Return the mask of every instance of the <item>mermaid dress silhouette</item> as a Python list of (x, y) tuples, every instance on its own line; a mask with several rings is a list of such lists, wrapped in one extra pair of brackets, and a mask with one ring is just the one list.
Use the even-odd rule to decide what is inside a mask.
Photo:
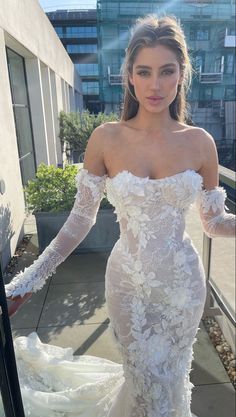
[(105, 278), (105, 293), (110, 322), (110, 329), (122, 357), (122, 364), (90, 355), (73, 356), (72, 348), (61, 348), (42, 343), (35, 332), (26, 337), (17, 337), (14, 342), (22, 394), (26, 416), (47, 417), (192, 417), (190, 406), (193, 385), (189, 377), (193, 355), (193, 347), (204, 307), (206, 295), (206, 281), (202, 261), (190, 238), (185, 231), (185, 215), (193, 203), (197, 205), (205, 234), (211, 237), (222, 236), (226, 237), (235, 236), (235, 216), (225, 211), (226, 190), (218, 185), (210, 191), (203, 190), (203, 177), (191, 169), (160, 179), (154, 179), (139, 177), (125, 170), (111, 178), (106, 175), (100, 177), (82, 168), (77, 177), (77, 192), (73, 208), (66, 222), (56, 237), (34, 263), (16, 276), (6, 287), (6, 296), (14, 296), (37, 291), (42, 287), (47, 279), (85, 237), (95, 222), (100, 202), (106, 189), (108, 200), (113, 204), (120, 226), (120, 237), (113, 248), (107, 262)]

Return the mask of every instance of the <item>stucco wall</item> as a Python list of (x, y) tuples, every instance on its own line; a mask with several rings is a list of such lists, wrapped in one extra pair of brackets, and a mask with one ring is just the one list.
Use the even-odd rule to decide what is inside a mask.
[[(70, 111), (81, 110), (83, 106), (81, 80), (75, 69), (74, 65), (63, 46), (49, 20), (41, 8), (37, 0), (1, 0), (0, 13), (0, 124), (0, 179), (5, 185), (5, 190), (2, 194), (0, 186), (0, 262), (4, 268), (14, 252), (17, 244), (23, 233), (23, 225), (25, 217), (25, 207), (19, 160), (17, 141), (6, 54), (6, 47), (10, 48), (24, 58), (30, 106), (36, 164), (43, 162), (50, 164), (58, 164), (62, 163), (61, 146), (58, 136), (59, 132), (58, 114), (60, 110)], [(75, 92), (78, 97), (75, 101)]]

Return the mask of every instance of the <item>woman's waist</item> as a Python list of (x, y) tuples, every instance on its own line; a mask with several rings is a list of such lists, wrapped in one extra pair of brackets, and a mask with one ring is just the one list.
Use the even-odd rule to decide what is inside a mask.
[(151, 251), (155, 248), (163, 249), (168, 248), (176, 249), (185, 243), (185, 245), (188, 241), (191, 245), (191, 240), (188, 235), (184, 229), (179, 229), (172, 232), (173, 233), (168, 233), (160, 231), (156, 233), (151, 230), (147, 233), (141, 231), (135, 235), (129, 231), (121, 231), (119, 240), (121, 245), (126, 248), (132, 250), (144, 250)]

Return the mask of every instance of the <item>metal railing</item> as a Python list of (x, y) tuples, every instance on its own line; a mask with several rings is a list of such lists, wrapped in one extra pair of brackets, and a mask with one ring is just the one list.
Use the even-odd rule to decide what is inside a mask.
[[(225, 301), (218, 290), (210, 276), (210, 269), (212, 257), (212, 239), (205, 234), (204, 233), (203, 240), (203, 253), (202, 258), (206, 276), (207, 284), (207, 293), (203, 317), (210, 316), (221, 315), (225, 314), (233, 326), (236, 327), (236, 322), (235, 317), (230, 310), (227, 305)], [(235, 190), (236, 186), (235, 173), (232, 171), (222, 166), (219, 166), (219, 178), (221, 183), (225, 184), (234, 190)], [(230, 205), (235, 213), (235, 201), (229, 198), (226, 200), (229, 201)], [(214, 307), (214, 302), (215, 300), (219, 307)]]

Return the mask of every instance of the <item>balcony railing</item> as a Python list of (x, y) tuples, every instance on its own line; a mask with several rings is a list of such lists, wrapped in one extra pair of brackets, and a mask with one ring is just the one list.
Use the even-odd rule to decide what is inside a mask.
[(121, 74), (111, 74), (110, 66), (108, 66), (108, 80), (110, 85), (122, 85), (122, 78)]
[(223, 74), (222, 72), (214, 73), (212, 72), (211, 74), (210, 72), (208, 73), (200, 72), (199, 75), (199, 79), (200, 83), (217, 83), (221, 83), (223, 79)]
[[(225, 314), (226, 316), (234, 327), (236, 326), (235, 315), (229, 303), (226, 299), (221, 293), (214, 280), (214, 277), (211, 277), (210, 267), (213, 260), (212, 256), (212, 239), (204, 234), (203, 241), (203, 253), (202, 258), (208, 285), (207, 286), (207, 294), (205, 306), (204, 313), (203, 317), (210, 316), (220, 315)], [(234, 172), (222, 166), (219, 166), (219, 176), (220, 182), (231, 188), (232, 190), (236, 190), (236, 185), (235, 174)], [(228, 194), (228, 201), (225, 203), (229, 206), (233, 208), (233, 212), (235, 212), (235, 200), (234, 202)], [(214, 299), (220, 308), (214, 307)]]

